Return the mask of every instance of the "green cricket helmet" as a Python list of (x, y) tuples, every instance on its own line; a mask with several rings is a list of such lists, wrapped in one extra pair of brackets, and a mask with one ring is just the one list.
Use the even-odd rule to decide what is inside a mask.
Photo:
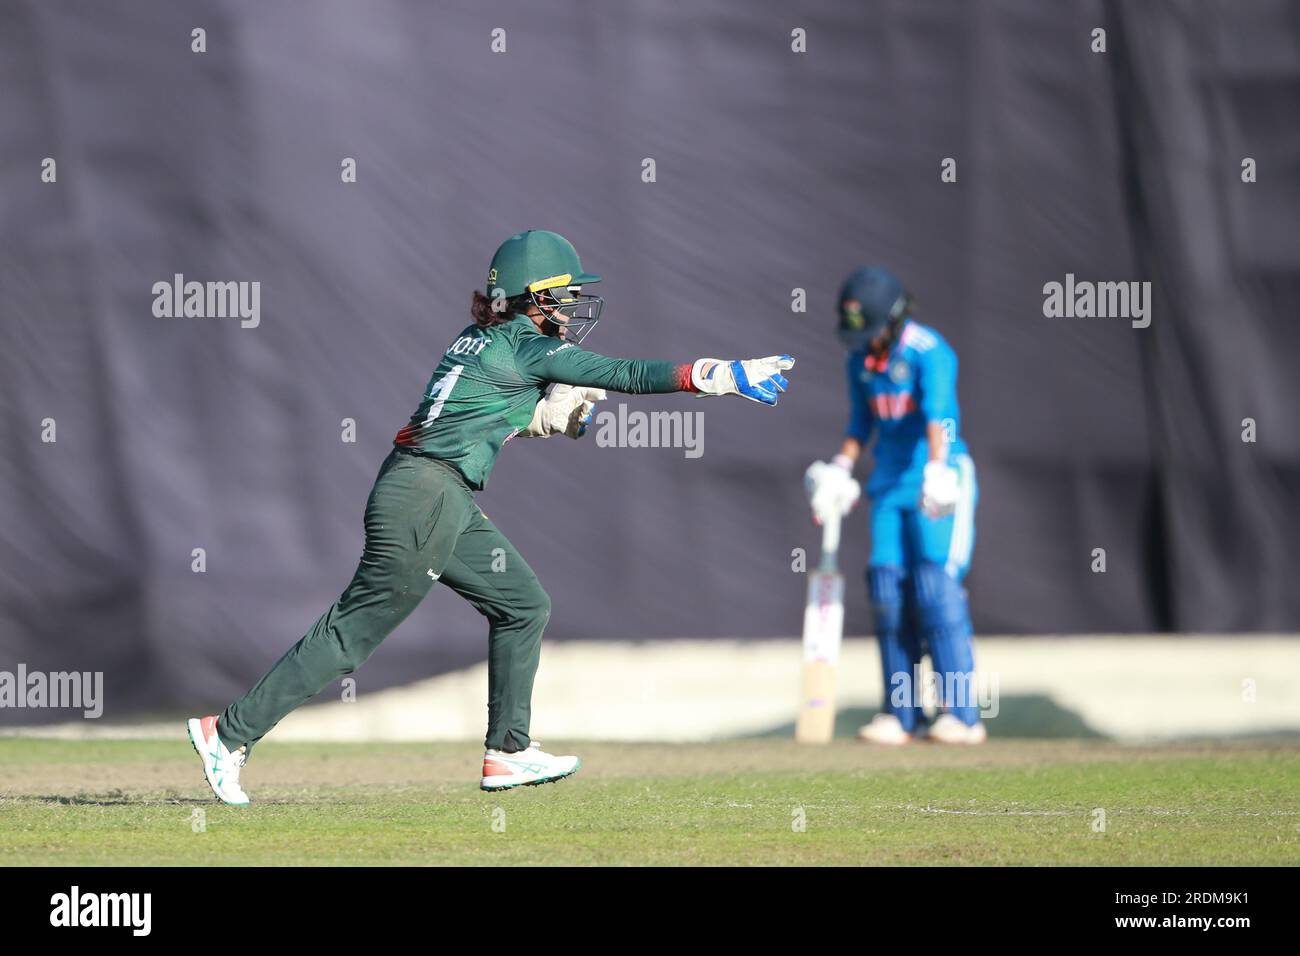
[(540, 310), (557, 331), (558, 336), (579, 345), (598, 321), (603, 304), (601, 297), (582, 293), (581, 286), (600, 281), (600, 277), (584, 271), (575, 248), (562, 236), (547, 230), (529, 230), (510, 237), (496, 251), (489, 268), (486, 284), (487, 295), (494, 301), (523, 299)]

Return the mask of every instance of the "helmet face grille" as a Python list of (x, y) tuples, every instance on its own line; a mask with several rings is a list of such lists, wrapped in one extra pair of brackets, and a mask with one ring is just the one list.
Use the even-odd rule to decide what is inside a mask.
[(603, 299), (599, 296), (583, 294), (577, 286), (564, 289), (554, 289), (531, 293), (534, 304), (546, 317), (548, 322), (558, 330), (558, 337), (575, 345), (580, 345), (598, 322), (603, 306)]

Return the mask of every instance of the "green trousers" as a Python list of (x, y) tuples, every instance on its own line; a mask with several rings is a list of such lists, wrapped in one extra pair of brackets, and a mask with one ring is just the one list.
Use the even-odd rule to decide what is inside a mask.
[(487, 747), (512, 752), (529, 746), (532, 686), (539, 659), (541, 638), (550, 613), (550, 601), (531, 568), (477, 506), (471, 491), (457, 471), (446, 463), (394, 450), (385, 461), (369, 497), (365, 513), (365, 546), (361, 561), (348, 587), (307, 633), (244, 697), (230, 705), (218, 719), (218, 733), (228, 748), (251, 747), (289, 713), (338, 678), (354, 671), (422, 600), (437, 580), (467, 599), (489, 621), (489, 685)]

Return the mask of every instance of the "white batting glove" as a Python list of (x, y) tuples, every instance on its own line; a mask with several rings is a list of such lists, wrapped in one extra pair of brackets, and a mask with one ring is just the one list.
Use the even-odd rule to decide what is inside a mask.
[(805, 489), (808, 494), (815, 524), (822, 525), (829, 517), (847, 515), (858, 502), (861, 490), (858, 482), (853, 479), (849, 469), (838, 460), (831, 463), (816, 461), (805, 472)]
[(789, 354), (760, 359), (738, 360), (699, 359), (692, 365), (691, 382), (701, 396), (736, 394), (753, 401), (773, 406), (789, 384), (781, 373), (793, 367), (795, 361)]
[(549, 437), (560, 433), (574, 439), (582, 437), (592, 417), (595, 402), (606, 399), (606, 392), (602, 389), (562, 384), (555, 384), (545, 397), (538, 402), (528, 426), (519, 432), (520, 437)]
[(924, 467), (921, 501), (921, 509), (924, 515), (931, 518), (943, 517), (953, 512), (960, 493), (958, 470), (945, 462), (930, 461)]

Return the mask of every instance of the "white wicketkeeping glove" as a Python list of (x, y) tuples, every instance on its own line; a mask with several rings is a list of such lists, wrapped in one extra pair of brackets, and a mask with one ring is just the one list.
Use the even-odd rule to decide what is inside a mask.
[(785, 391), (789, 383), (781, 373), (793, 367), (795, 361), (789, 354), (758, 359), (738, 360), (699, 359), (693, 364), (691, 374), (692, 383), (701, 396), (737, 394), (747, 399), (769, 405), (776, 405), (779, 394)]
[(847, 515), (856, 504), (860, 496), (860, 485), (841, 464), (816, 461), (805, 472), (805, 488), (809, 497), (815, 523), (821, 526), (829, 517)]
[(556, 384), (545, 397), (538, 402), (529, 425), (518, 433), (520, 437), (549, 437), (559, 433), (576, 440), (584, 434), (591, 419), (595, 402), (607, 398), (603, 389)]
[(924, 466), (921, 502), (921, 510), (927, 517), (936, 518), (946, 516), (954, 511), (960, 493), (958, 470), (945, 462), (931, 461)]

